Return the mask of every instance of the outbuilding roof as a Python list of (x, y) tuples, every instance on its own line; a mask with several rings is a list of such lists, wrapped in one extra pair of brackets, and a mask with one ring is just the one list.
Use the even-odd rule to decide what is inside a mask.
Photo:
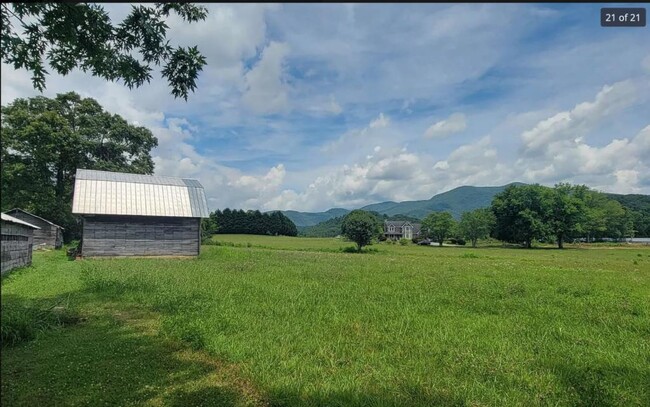
[(35, 215), (24, 210), (19, 208), (15, 208), (5, 212), (8, 214), (12, 214), (17, 212), (21, 212), (28, 215), (41, 220), (55, 227), (62, 229), (64, 229), (62, 226), (55, 224), (52, 222), (39, 216)]
[(19, 224), (30, 227), (34, 229), (40, 229), (40, 227), (31, 224), (22, 220), (16, 218), (12, 216), (5, 213), (0, 213), (0, 218), (4, 221), (12, 223)]
[(198, 180), (172, 177), (144, 175), (82, 169), (78, 169), (76, 173), (72, 213), (81, 214), (126, 215), (147, 216), (194, 217), (204, 218), (209, 216), (206, 198), (203, 187)]

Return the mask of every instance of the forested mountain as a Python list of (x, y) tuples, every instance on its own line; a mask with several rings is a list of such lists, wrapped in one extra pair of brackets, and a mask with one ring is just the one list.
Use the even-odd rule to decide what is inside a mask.
[[(327, 220), (316, 225), (299, 228), (299, 236), (316, 237), (334, 237), (341, 234), (341, 227), (345, 216), (341, 216)], [(405, 215), (401, 215), (389, 216), (384, 214), (380, 214), (376, 212), (370, 212), (377, 217), (381, 224), (385, 220), (402, 220), (414, 222), (420, 222), (417, 218), (410, 217)]]
[(383, 214), (392, 215), (402, 214), (421, 219), (431, 212), (436, 211), (447, 211), (451, 213), (454, 218), (459, 219), (462, 213), (476, 209), (490, 206), (493, 198), (496, 194), (502, 192), (509, 185), (524, 185), (520, 183), (515, 183), (502, 186), (486, 187), (462, 186), (434, 196), (430, 200), (410, 201), (406, 201), (398, 203), (392, 202), (387, 202), (369, 205), (360, 209), (371, 211), (376, 211)]
[[(493, 196), (502, 191), (509, 185), (524, 185), (520, 183), (513, 183), (504, 186), (484, 187), (462, 186), (434, 196), (428, 200), (396, 202), (391, 201), (364, 206), (361, 209), (391, 216), (398, 215), (405, 215), (420, 220), (432, 211), (448, 211), (458, 220), (463, 212), (490, 206)], [(346, 215), (350, 210), (339, 208), (334, 208), (327, 211), (315, 213), (292, 211), (283, 211), (283, 214), (293, 221), (299, 227), (312, 226), (328, 220)]]
[(294, 222), (298, 227), (315, 225), (324, 221), (337, 217), (343, 216), (350, 212), (350, 210), (339, 208), (333, 208), (323, 212), (300, 212), (292, 210), (282, 211), (282, 213)]

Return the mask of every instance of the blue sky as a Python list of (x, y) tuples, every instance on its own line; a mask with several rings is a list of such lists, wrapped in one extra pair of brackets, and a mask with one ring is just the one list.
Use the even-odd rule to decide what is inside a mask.
[[(561, 181), (586, 184), (602, 191), (650, 194), (650, 28), (600, 28), (600, 4), (314, 4), (239, 5), (209, 4), (208, 20), (188, 26), (173, 17), (169, 36), (175, 44), (197, 45), (209, 62), (198, 81), (199, 90), (186, 101), (174, 100), (164, 82), (160, 80), (132, 91), (76, 71), (66, 77), (50, 75), (46, 95), (72, 90), (98, 100), (105, 108), (152, 130), (159, 139), (159, 147), (153, 151), (157, 174), (197, 178), (205, 186), (211, 211), (218, 208), (325, 210), (331, 207), (351, 208), (379, 201), (424, 199), (461, 185), (501, 185), (512, 181), (537, 182), (548, 186)], [(28, 74), (2, 65), (2, 104), (16, 97), (33, 96)], [(106, 5), (114, 21), (125, 17), (129, 4)]]

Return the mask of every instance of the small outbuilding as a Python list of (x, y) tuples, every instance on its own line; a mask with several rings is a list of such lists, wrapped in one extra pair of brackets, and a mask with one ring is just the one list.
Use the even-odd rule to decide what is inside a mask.
[(15, 268), (30, 265), (32, 262), (33, 238), (34, 229), (38, 231), (39, 227), (11, 216), (5, 213), (1, 213), (1, 223), (0, 227), (1, 235), (0, 259), (1, 259), (0, 273), (3, 274)]
[(207, 218), (209, 214), (203, 186), (196, 180), (191, 179), (78, 169), (76, 173), (72, 213), (80, 215), (82, 219), (81, 257), (114, 256), (196, 256), (200, 253), (201, 235), (201, 218)]
[(64, 228), (48, 220), (18, 208), (5, 212), (9, 215), (39, 227), (41, 229), (34, 230), (33, 243), (35, 249), (41, 248), (58, 249), (62, 247), (63, 241), (63, 237), (62, 235)]

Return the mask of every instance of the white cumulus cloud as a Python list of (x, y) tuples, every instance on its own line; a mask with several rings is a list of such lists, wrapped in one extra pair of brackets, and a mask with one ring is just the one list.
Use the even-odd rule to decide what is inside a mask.
[(437, 122), (432, 125), (425, 131), (424, 136), (426, 138), (443, 138), (456, 133), (464, 131), (467, 127), (465, 114), (460, 113), (455, 113), (446, 119)]
[(260, 59), (254, 67), (245, 74), (245, 90), (242, 99), (245, 105), (255, 113), (264, 114), (269, 114), (287, 111), (289, 107), (289, 87), (286, 81), (284, 70), (284, 66), (285, 58), (289, 55), (290, 49), (286, 43), (274, 42), (272, 41), (262, 52)]

